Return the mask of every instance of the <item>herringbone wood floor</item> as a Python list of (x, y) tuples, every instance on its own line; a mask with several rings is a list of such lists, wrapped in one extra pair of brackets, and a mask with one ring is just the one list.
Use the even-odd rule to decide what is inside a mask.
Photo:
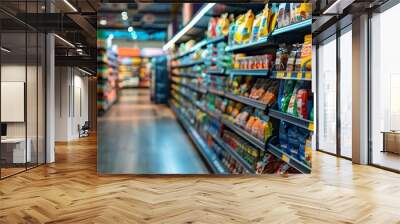
[(94, 136), (68, 144), (57, 144), (57, 163), (40, 167), (10, 178), (0, 181), (0, 223), (173, 223), (386, 223), (400, 223), (400, 175), (366, 166), (353, 165), (348, 161), (320, 153), (316, 153), (314, 159), (314, 169), (312, 175), (296, 175), (286, 178), (273, 176), (257, 177), (244, 176), (238, 177), (189, 176), (184, 177), (172, 176), (97, 176), (96, 171), (96, 144)]

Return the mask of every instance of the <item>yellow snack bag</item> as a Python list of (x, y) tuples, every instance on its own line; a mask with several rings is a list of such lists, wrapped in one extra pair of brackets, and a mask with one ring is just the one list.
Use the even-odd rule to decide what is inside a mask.
[(270, 17), (269, 28), (269, 32), (272, 32), (275, 28), (277, 24), (278, 17), (278, 13), (279, 7), (278, 9), (279, 4), (275, 3), (274, 3), (271, 8), (270, 15), (271, 13)]
[(312, 36), (310, 33), (309, 35), (305, 35), (304, 39), (304, 43), (302, 47), (301, 54), (301, 60), (300, 64), (302, 72), (303, 71), (311, 71), (312, 62), (311, 64), (312, 56)]
[(306, 20), (306, 19), (310, 18), (312, 11), (312, 4), (310, 3), (302, 3), (301, 2), (300, 7), (296, 8), (296, 15), (302, 16), (301, 17), (302, 20)]
[(240, 33), (239, 29), (242, 25), (244, 22), (245, 16), (242, 14), (241, 16), (240, 14), (235, 23), (235, 31), (233, 40), (235, 44), (241, 43), (241, 31)]
[(229, 30), (230, 21), (229, 21), (228, 17), (228, 13), (225, 13), (221, 15), (221, 16), (218, 20), (217, 32), (217, 36), (226, 36), (228, 34)]
[(271, 21), (271, 16), (272, 14), (271, 9), (268, 8), (268, 5), (266, 5), (266, 6), (261, 14), (261, 19), (259, 27), (258, 36), (257, 38), (259, 38), (267, 36), (271, 31), (269, 26)]
[(250, 37), (252, 30), (252, 26), (254, 19), (254, 15), (252, 11), (253, 10), (248, 10), (246, 14), (244, 15), (243, 20), (239, 25), (237, 31), (237, 42), (238, 44), (245, 43), (250, 39)]

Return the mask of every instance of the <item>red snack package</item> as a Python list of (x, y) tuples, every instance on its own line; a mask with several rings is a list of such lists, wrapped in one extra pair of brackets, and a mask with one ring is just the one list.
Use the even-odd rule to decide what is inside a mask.
[(304, 119), (307, 119), (308, 112), (307, 110), (308, 94), (308, 90), (304, 89), (299, 89), (297, 93), (297, 112), (298, 116)]

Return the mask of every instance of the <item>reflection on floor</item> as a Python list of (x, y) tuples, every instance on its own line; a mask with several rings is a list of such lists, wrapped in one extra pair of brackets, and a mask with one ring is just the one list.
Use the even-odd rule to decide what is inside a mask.
[(20, 172), (25, 171), (25, 167), (10, 167), (4, 168), (5, 167), (1, 168), (1, 178), (3, 178)]
[(151, 104), (149, 97), (149, 90), (143, 89), (129, 89), (123, 91), (118, 103), (111, 108), (104, 116), (98, 119), (98, 143), (99, 147), (98, 168), (99, 173), (138, 174), (201, 174), (208, 173), (208, 170), (199, 154), (188, 138), (184, 131), (177, 122), (169, 107)]
[(383, 152), (376, 150), (373, 155), (373, 164), (375, 164), (381, 166), (400, 171), (400, 155), (398, 154), (393, 153), (389, 152)]

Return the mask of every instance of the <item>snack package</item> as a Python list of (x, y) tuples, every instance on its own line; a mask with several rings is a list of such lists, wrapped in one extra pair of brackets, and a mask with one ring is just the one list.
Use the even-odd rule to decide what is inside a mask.
[(312, 56), (312, 36), (311, 34), (304, 36), (304, 43), (301, 50), (301, 61), (300, 63), (301, 71), (311, 71), (312, 63), (311, 64)]
[(308, 117), (308, 96), (309, 91), (306, 89), (299, 89), (296, 96), (297, 100), (296, 99), (297, 109), (297, 114), (300, 118), (307, 119)]
[(254, 14), (253, 14), (252, 10), (248, 10), (246, 14), (243, 16), (241, 21), (239, 22), (235, 37), (235, 42), (238, 44), (246, 43), (249, 41), (251, 33), (252, 33), (252, 26), (254, 19)]
[(228, 18), (228, 13), (223, 13), (219, 19), (218, 18), (218, 23), (216, 31), (216, 35), (219, 36), (224, 36), (228, 35), (229, 31), (229, 28), (230, 22)]
[(299, 45), (295, 44), (294, 44), (290, 52), (287, 62), (286, 71), (292, 72), (290, 71), (295, 71), (296, 62), (296, 58), (300, 55), (299, 50), (300, 50)]
[(276, 102), (276, 98), (278, 90), (278, 85), (274, 85), (270, 87), (269, 87), (265, 94), (264, 94), (260, 100), (264, 103), (269, 104), (267, 105), (272, 105)]
[(304, 160), (307, 165), (311, 167), (312, 165), (312, 143), (311, 136), (309, 136), (306, 141), (305, 145), (304, 149), (305, 147), (305, 156)]
[(242, 39), (241, 32), (239, 29), (242, 29), (243, 24), (245, 20), (245, 15), (243, 14), (241, 15), (239, 15), (235, 23), (234, 32), (235, 32), (233, 38), (233, 44), (240, 44)]
[(279, 127), (279, 143), (281, 148), (285, 151), (287, 151), (288, 147), (288, 138), (287, 129), (288, 127), (286, 123), (282, 121), (281, 120)]
[(298, 116), (297, 109), (297, 94), (300, 88), (302, 87), (303, 83), (304, 82), (298, 81), (295, 86), (291, 95), (291, 97), (289, 103), (288, 108), (286, 112), (289, 114), (296, 116)]
[(255, 120), (256, 122), (256, 117), (254, 116), (250, 116), (250, 117), (246, 124), (245, 129), (247, 132), (250, 132), (252, 128), (252, 125), (253, 127)]
[(285, 44), (281, 44), (276, 53), (275, 68), (276, 71), (282, 71), (286, 70), (287, 60), (288, 62), (289, 53), (287, 47), (286, 48)]
[(251, 134), (254, 136), (257, 136), (260, 131), (260, 129), (261, 129), (263, 125), (263, 121), (259, 118), (257, 117), (254, 122), (251, 130)]
[(252, 31), (250, 41), (256, 41), (258, 39), (260, 28), (261, 21), (262, 17), (262, 13), (258, 14), (257, 14), (252, 26)]
[(269, 120), (265, 122), (265, 126), (263, 140), (266, 141), (272, 136), (273, 132), (273, 126), (271, 122), (271, 120), (270, 122)]
[(232, 14), (230, 14), (229, 18), (230, 22), (228, 34), (228, 45), (233, 45), (234, 43), (234, 38), (236, 31), (237, 27), (237, 23), (235, 22), (234, 15)]
[[(300, 6), (296, 8), (297, 12), (296, 13), (297, 16), (299, 16), (300, 20), (305, 20), (310, 18), (311, 17), (312, 9), (312, 3), (300, 3)], [(298, 2), (297, 4), (299, 4)]]
[(239, 95), (242, 95), (247, 97), (248, 96), (248, 92), (250, 89), (253, 83), (253, 79), (254, 80), (252, 76), (246, 76), (245, 79), (244, 83), (240, 85)]
[(289, 128), (288, 129), (287, 135), (288, 137), (288, 149), (287, 147), (286, 152), (288, 155), (292, 155), (295, 157), (297, 156), (299, 144), (298, 139), (298, 128), (293, 126)]
[(282, 82), (284, 82), (283, 95), (281, 98), (281, 111), (286, 113), (288, 109), (289, 103), (293, 93), (293, 91), (295, 87), (296, 81), (294, 80), (289, 80), (285, 81)]
[(278, 19), (277, 24), (278, 28), (281, 28), (286, 26), (290, 24), (290, 3), (280, 3), (279, 8), (278, 15)]
[(251, 112), (252, 112), (252, 108), (248, 107), (244, 108), (235, 118), (234, 123), (241, 127), (245, 127), (247, 121), (249, 117)]
[(281, 4), (277, 3), (272, 3), (271, 6), (270, 13), (271, 13), (270, 17), (269, 28), (268, 27), (269, 32), (272, 32), (275, 28), (276, 27), (279, 14), (279, 5)]
[(298, 153), (296, 158), (300, 161), (305, 161), (305, 153), (306, 143), (309, 136), (309, 134), (308, 130), (302, 129), (298, 129), (298, 136), (297, 134), (298, 142)]
[(267, 3), (261, 14), (260, 15), (260, 20), (259, 29), (257, 35), (257, 39), (259, 39), (263, 37), (266, 37), (271, 31), (269, 26), (271, 21), (270, 21), (272, 17), (271, 9), (268, 8), (268, 4)]
[(209, 38), (215, 38), (217, 35), (217, 30), (218, 18), (214, 17), (212, 18), (211, 18), (208, 25), (207, 36)]

